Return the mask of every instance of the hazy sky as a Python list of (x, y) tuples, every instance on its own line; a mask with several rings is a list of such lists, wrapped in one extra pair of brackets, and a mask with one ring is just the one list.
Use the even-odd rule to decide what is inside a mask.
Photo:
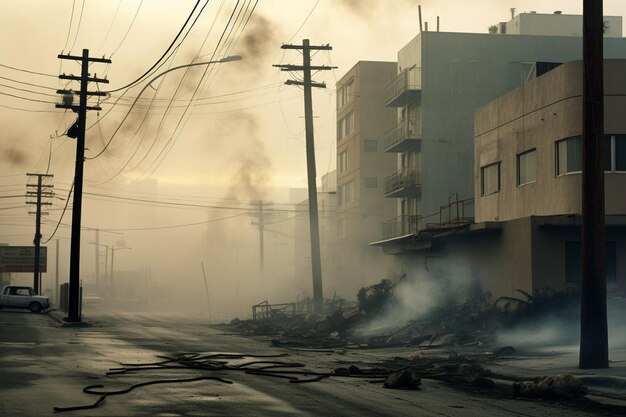
[[(193, 18), (207, 4), (188, 36), (159, 71), (195, 60), (210, 60), (220, 37), (222, 41), (216, 57), (240, 53), (244, 60), (211, 67), (203, 78), (204, 68), (175, 72), (149, 87), (125, 122), (119, 125), (142, 87), (131, 88), (112, 109), (120, 91), (102, 104), (104, 111), (88, 113), (87, 158), (97, 155), (120, 127), (106, 152), (85, 164), (85, 191), (143, 197), (154, 191), (154, 179), (158, 180), (159, 199), (216, 204), (244, 204), (260, 198), (286, 202), (286, 187), (306, 187), (306, 170), (302, 90), (283, 84), (291, 76), (270, 66), (279, 63), (301, 63), (300, 53), (280, 50), (281, 43), (299, 43), (307, 37), (315, 44), (331, 44), (333, 51), (314, 54), (314, 65), (338, 65), (338, 70), (316, 74), (313, 79), (326, 82), (329, 88), (313, 92), (318, 177), (335, 168), (335, 82), (359, 60), (395, 61), (397, 51), (418, 33), (417, 5), (422, 4), (423, 15), (432, 30), (439, 15), (442, 31), (486, 33), (490, 25), (510, 19), (510, 10), (581, 14), (582, 0), (523, 1), (481, 0), (260, 0), (247, 26), (243, 26), (254, 0), (201, 0)], [(56, 55), (63, 50), (76, 54), (88, 47), (94, 56), (112, 55), (112, 65), (93, 64), (89, 70), (111, 81), (98, 87), (103, 91), (122, 87), (152, 67), (174, 38), (198, 0), (1, 0), (0, 5), (0, 109), (0, 195), (23, 194), (26, 172), (53, 172), (57, 195), (65, 197), (73, 176), (75, 141), (60, 136), (74, 120), (74, 114), (55, 109), (56, 89), (66, 86), (55, 77), (60, 72), (79, 74), (79, 66), (73, 62), (60, 62)], [(173, 277), (189, 276), (198, 284), (200, 260), (206, 260), (209, 273), (218, 275), (229, 300), (259, 301), (259, 294), (251, 289), (247, 300), (238, 288), (252, 288), (243, 276), (253, 276), (258, 248), (256, 231), (245, 211), (146, 209), (146, 205), (126, 205), (86, 195), (82, 225), (104, 228), (135, 228), (184, 224), (240, 215), (235, 218), (191, 228), (103, 233), (100, 241), (108, 245), (122, 239), (135, 249), (118, 254), (125, 267), (153, 268), (156, 281), (171, 282)], [(0, 200), (0, 241), (21, 246), (31, 244), (33, 221), (26, 208), (10, 209), (16, 200)], [(305, 237), (284, 234), (267, 237), (269, 255), (285, 258), (284, 248)], [(93, 232), (83, 232), (83, 270), (93, 274)], [(43, 228), (44, 239), (50, 236), (65, 201), (57, 199)], [(626, 16), (626, 0), (605, 0), (605, 15)], [(63, 225), (57, 235), (63, 239), (61, 262), (66, 264), (69, 228)], [(234, 28), (221, 35), (236, 4), (244, 8), (233, 16)], [(7, 68), (7, 66), (43, 73), (39, 75)], [(244, 259), (250, 263), (247, 274), (241, 270)], [(197, 86), (194, 105), (187, 106)], [(292, 289), (297, 294), (303, 286)]]
[[(436, 16), (440, 16), (442, 31), (485, 32), (490, 24), (510, 19), (510, 6), (522, 11), (581, 13), (582, 1), (509, 1), (397, 0), (387, 1), (363, 0), (260, 0), (245, 33), (238, 38), (236, 29), (227, 40), (233, 42), (227, 53), (244, 55), (244, 61), (222, 65), (215, 77), (201, 87), (195, 98), (251, 91), (205, 101), (204, 105), (191, 108), (191, 116), (174, 129), (195, 84), (203, 70), (198, 68), (178, 96), (181, 100), (156, 133), (164, 107), (159, 108), (144, 122), (137, 136), (131, 137), (143, 117), (142, 108), (138, 108), (118, 134), (107, 154), (85, 165), (87, 178), (96, 184), (110, 178), (124, 166), (138, 147), (134, 158), (113, 181), (153, 176), (163, 183), (204, 183), (228, 187), (238, 168), (237, 161), (247, 159), (249, 154), (260, 155), (263, 161), (257, 169), (267, 170), (260, 180), (274, 186), (305, 186), (304, 144), (301, 89), (278, 84), (289, 77), (270, 67), (272, 63), (301, 61), (300, 55), (292, 51), (283, 55), (280, 44), (287, 41), (298, 42), (306, 36), (314, 43), (331, 43), (334, 51), (318, 53), (314, 64), (331, 64), (340, 67), (335, 71), (318, 74), (315, 78), (328, 84), (329, 89), (314, 93), (318, 173), (333, 169), (335, 132), (334, 82), (358, 60), (395, 60), (396, 52), (417, 33), (417, 4), (422, 5), (425, 20), (434, 27)], [(0, 18), (2, 29), (0, 64), (57, 75), (61, 66), (56, 54), (64, 49), (79, 53), (84, 46), (97, 55), (114, 53), (112, 66), (93, 64), (94, 72), (106, 73), (111, 82), (110, 87), (121, 87), (151, 66), (171, 41), (196, 1), (140, 0), (84, 1), (79, 0), (39, 1), (4, 1)], [(49, 104), (27, 101), (2, 95), (0, 104), (27, 109), (47, 110), (51, 113), (27, 113), (0, 107), (0, 119), (10, 126), (4, 132), (0, 150), (15, 146), (23, 161), (13, 164), (3, 160), (2, 174), (23, 173), (25, 169), (45, 169), (48, 158), (38, 159), (48, 146), (50, 134), (64, 129), (72, 119)], [(174, 65), (188, 63), (201, 51), (202, 56), (211, 52), (236, 1), (210, 0), (198, 22), (173, 59)], [(101, 124), (102, 130), (92, 129), (88, 136), (88, 155), (98, 152), (129, 107), (118, 105)], [(53, 145), (52, 169), (69, 183), (74, 144), (57, 140)], [(55, 87), (62, 85), (54, 78), (22, 73), (0, 67), (0, 76)], [(168, 78), (159, 92), (157, 105), (164, 106), (180, 80), (175, 75)], [(626, 15), (626, 1), (606, 0), (605, 14)], [(0, 87), (1, 92), (54, 102), (54, 97)], [(156, 156), (174, 133), (173, 146), (164, 159)], [(78, 65), (65, 61), (61, 71), (78, 73)], [(3, 80), (7, 84), (55, 95), (54, 91), (20, 85)], [(124, 42), (120, 44), (141, 2), (139, 13)], [(144, 158), (148, 144), (155, 140), (151, 153)], [(200, 45), (211, 28), (206, 44), (200, 50)], [(98, 117), (91, 111), (90, 124)], [(73, 5), (72, 28), (68, 30)], [(133, 96), (140, 89), (136, 88), (127, 94)], [(157, 169), (152, 162), (162, 160)], [(310, 18), (301, 26), (313, 8)]]

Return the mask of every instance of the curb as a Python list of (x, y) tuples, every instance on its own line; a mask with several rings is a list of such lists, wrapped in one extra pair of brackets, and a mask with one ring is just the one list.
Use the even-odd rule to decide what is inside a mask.
[(68, 322), (64, 320), (64, 313), (53, 308), (46, 311), (45, 314), (53, 320), (60, 324), (59, 328), (60, 327), (92, 327), (92, 324), (86, 321), (74, 322)]

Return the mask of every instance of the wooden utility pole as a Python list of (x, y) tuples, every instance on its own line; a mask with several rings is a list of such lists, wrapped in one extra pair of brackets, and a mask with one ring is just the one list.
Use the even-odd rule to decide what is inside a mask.
[[(53, 185), (43, 183), (44, 179), (50, 179), (54, 175), (46, 174), (36, 174), (26, 173), (31, 178), (36, 178), (36, 184), (27, 183), (27, 188), (29, 188), (26, 193), (27, 199), (27, 204), (32, 204), (36, 205), (36, 211), (28, 214), (35, 214), (36, 218), (35, 236), (33, 241), (35, 250), (34, 263), (34, 272), (33, 287), (36, 294), (41, 294), (41, 284), (40, 280), (41, 276), (40, 266), (41, 234), (41, 216), (49, 214), (46, 212), (42, 212), (42, 206), (49, 206), (53, 204), (48, 201), (43, 201), (55, 196), (52, 190)], [(33, 192), (31, 188), (37, 188)]]
[[(111, 63), (110, 59), (89, 57), (89, 49), (83, 49), (82, 56), (59, 54), (58, 58), (64, 60), (71, 60), (81, 62), (81, 76), (62, 74), (58, 76), (61, 80), (80, 81), (80, 91), (66, 90), (58, 90), (57, 93), (63, 95), (63, 103), (55, 106), (59, 108), (70, 109), (78, 114), (76, 137), (77, 138), (73, 201), (70, 260), (68, 316), (64, 319), (69, 322), (76, 322), (81, 321), (80, 312), (80, 249), (83, 173), (85, 142), (86, 110), (101, 110), (100, 106), (89, 106), (87, 102), (89, 96), (106, 96), (108, 93), (97, 91), (88, 91), (89, 82), (108, 83), (107, 79), (98, 78), (89, 74), (89, 63)], [(73, 105), (73, 95), (79, 95), (79, 105)]]
[(337, 67), (311, 65), (311, 50), (332, 50), (331, 45), (310, 45), (309, 39), (304, 39), (302, 45), (282, 45), (282, 49), (302, 50), (303, 62), (301, 66), (288, 64), (274, 65), (284, 71), (303, 71), (303, 81), (291, 80), (286, 81), (286, 85), (298, 85), (303, 87), (304, 91), (305, 130), (306, 136), (307, 173), (308, 181), (309, 211), (311, 246), (312, 273), (313, 283), (313, 305), (315, 313), (322, 314), (324, 305), (323, 296), (320, 245), (317, 197), (316, 174), (313, 120), (312, 99), (312, 87), (321, 88), (327, 87), (324, 83), (317, 83), (312, 81), (311, 70), (322, 71), (330, 70)]
[(583, 0), (583, 134), (582, 207), (582, 251), (581, 314), (581, 327), (579, 368), (608, 368), (608, 335), (606, 293), (605, 252), (605, 215), (603, 149), (604, 122), (603, 47), (604, 22), (602, 0)]
[(100, 246), (99, 239), (99, 229), (96, 229), (95, 232), (95, 278), (96, 294), (99, 295), (100, 291), (100, 283), (99, 278), (100, 280), (99, 267), (99, 250)]
[[(259, 264), (262, 272), (264, 268), (264, 238), (265, 216), (264, 207), (265, 203), (261, 200), (258, 201), (253, 201), (252, 205), (255, 209), (255, 211), (250, 213), (252, 220), (252, 225), (257, 224), (259, 231)], [(255, 219), (258, 218), (258, 220)]]
[(57, 237), (56, 242), (56, 246), (55, 273), (55, 290), (54, 292), (55, 296), (54, 300), (56, 305), (59, 306), (59, 252), (59, 240)]

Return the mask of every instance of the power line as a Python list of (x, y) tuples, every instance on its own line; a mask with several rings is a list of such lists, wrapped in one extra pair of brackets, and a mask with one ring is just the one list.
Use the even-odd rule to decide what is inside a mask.
[(113, 26), (116, 20), (122, 1), (123, 0), (118, 0), (118, 3), (116, 8), (112, 19), (104, 39), (103, 40), (101, 44), (99, 49), (102, 49), (104, 45), (108, 39), (111, 32)]
[(146, 71), (140, 76), (133, 81), (121, 87), (111, 90), (105, 92), (109, 93), (116, 92), (133, 86), (142, 81), (165, 57), (172, 48), (184, 30), (194, 13), (200, 3), (201, 0), (198, 0), (176, 36), (165, 51), (157, 61)]
[(76, 0), (73, 0), (71, 12), (70, 16), (70, 20), (68, 28), (64, 49), (67, 49), (67, 46), (68, 44), (72, 26), (74, 13), (75, 5)]
[(240, 213), (238, 214), (229, 216), (210, 220), (206, 221), (191, 223), (174, 225), (166, 226), (160, 226), (137, 228), (99, 228), (99, 230), (104, 231), (138, 231), (157, 230), (168, 229), (181, 228), (200, 225), (203, 225), (239, 217), (246, 215), (246, 213)]
[[(320, 0), (317, 0), (308, 14), (297, 30), (287, 42), (288, 43), (290, 43), (297, 35), (306, 23), (318, 5), (319, 1)], [(282, 64), (282, 60), (281, 58), (281, 62)]]
[(77, 28), (74, 39), (72, 45), (70, 49), (71, 50), (73, 49), (77, 40), (81, 25), (82, 21), (84, 8), (85, 6), (86, 0), (83, 0), (78, 21)]
[(113, 56), (121, 46), (124, 42), (134, 24), (135, 21), (143, 3), (143, 0), (141, 0), (132, 20), (127, 30), (119, 44), (117, 46), (111, 54), (111, 56)]
[[(186, 115), (188, 110), (191, 105), (191, 101), (190, 101), (184, 111), (177, 123), (170, 137), (160, 152), (155, 159), (152, 165), (156, 162), (156, 164), (152, 170), (149, 166), (150, 174), (153, 174), (167, 156), (173, 147), (177, 139), (174, 139), (178, 131), (180, 135), (179, 128)], [(223, 31), (217, 43), (210, 60), (212, 61), (216, 55), (233, 18), (241, 0), (237, 0), (232, 12)], [(192, 95), (192, 99), (195, 97), (207, 74), (209, 67), (206, 67)], [(251, 15), (253, 13), (259, 0), (257, 0), (251, 12)], [(164, 151), (165, 153), (159, 162), (159, 159)], [(233, 26), (237, 23), (234, 21)]]
[(73, 181), (72, 184), (68, 193), (68, 195), (66, 199), (66, 202), (60, 217), (56, 226), (50, 237), (45, 241), (42, 243), (47, 243), (53, 238), (57, 231), (63, 219), (65, 213), (67, 209), (73, 189), (74, 185)]
[(56, 104), (55, 102), (28, 98), (17, 95), (12, 94), (8, 93), (0, 92), (0, 95), (8, 96), (10, 97), (28, 101), (35, 102), (50, 104)]
[(5, 84), (1, 84), (0, 82), (0, 87), (10, 88), (11, 89), (30, 93), (35, 94), (46, 96), (57, 97), (57, 95), (53, 94), (39, 92), (27, 89), (12, 86)]
[(8, 77), (0, 76), (0, 79), (2, 79), (22, 84), (41, 88), (55, 91), (58, 89), (51, 87), (33, 83), (25, 82), (13, 79)]
[(0, 64), (0, 67), (2, 67), (22, 72), (32, 74), (50, 77), (57, 78), (57, 76), (56, 75), (39, 72), (24, 69), (11, 66), (4, 64)]

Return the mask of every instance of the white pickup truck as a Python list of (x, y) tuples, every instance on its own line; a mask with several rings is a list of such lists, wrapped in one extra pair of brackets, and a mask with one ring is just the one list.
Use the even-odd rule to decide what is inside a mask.
[(3, 288), (0, 294), (0, 308), (27, 308), (34, 313), (40, 313), (50, 306), (49, 298), (48, 297), (36, 295), (33, 289), (29, 287), (8, 285)]

